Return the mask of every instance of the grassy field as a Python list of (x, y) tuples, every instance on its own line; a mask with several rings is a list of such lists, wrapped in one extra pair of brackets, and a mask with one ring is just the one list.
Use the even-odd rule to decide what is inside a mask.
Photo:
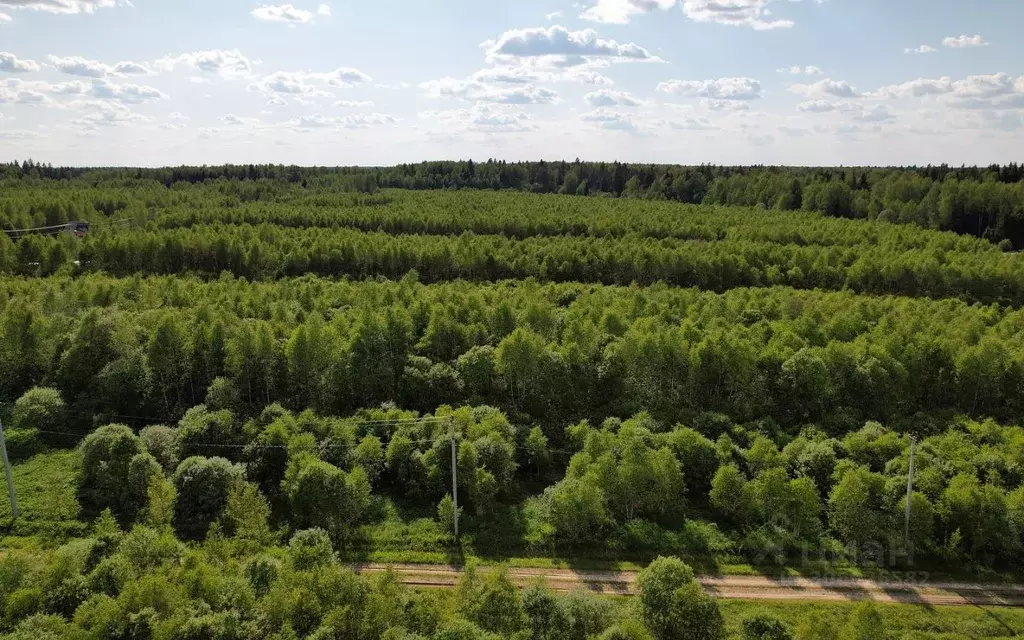
[(59, 450), (37, 455), (27, 460), (14, 463), (12, 472), (21, 517), (15, 521), (11, 516), (11, 507), (5, 494), (0, 503), (0, 532), (4, 536), (0, 541), (3, 547), (18, 547), (30, 542), (21, 537), (36, 535), (55, 541), (84, 534), (89, 526), (78, 521), (79, 507), (75, 493), (75, 480), (76, 468), (80, 461), (78, 452), (71, 450)]
[[(1024, 610), (987, 607), (936, 607), (912, 605), (876, 605), (884, 621), (888, 637), (912, 640), (948, 640), (1012, 638), (1024, 634)], [(760, 612), (766, 612), (782, 621), (795, 631), (805, 620), (817, 618), (824, 626), (839, 630), (856, 603), (823, 604), (819, 603), (779, 602), (762, 603), (732, 600), (719, 602), (732, 637), (739, 637), (743, 619)]]

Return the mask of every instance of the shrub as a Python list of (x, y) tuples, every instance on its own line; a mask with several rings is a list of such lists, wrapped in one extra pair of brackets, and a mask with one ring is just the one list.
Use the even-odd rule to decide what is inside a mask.
[(211, 411), (204, 405), (199, 405), (188, 410), (179, 422), (178, 434), (179, 454), (181, 458), (200, 456), (209, 451), (208, 445), (217, 446), (224, 456), (233, 459), (240, 457), (241, 449), (232, 449), (243, 444), (241, 430), (235, 422), (233, 414), (228, 410)]
[(597, 638), (600, 640), (652, 640), (652, 636), (643, 624), (635, 620), (627, 619), (609, 628)]
[(638, 579), (640, 611), (643, 619), (657, 640), (713, 640), (725, 637), (724, 621), (716, 603), (706, 593), (694, 578), (693, 569), (675, 557), (659, 557), (640, 573)]
[(224, 514), (231, 488), (236, 482), (241, 482), (243, 473), (241, 468), (220, 457), (209, 458), (191, 457), (181, 462), (174, 476), (174, 481), (177, 497), (174, 513), (174, 528), (182, 538), (198, 539), (204, 536), (212, 523), (220, 520)]
[(46, 613), (63, 616), (70, 619), (76, 610), (90, 595), (89, 583), (86, 578), (80, 575), (76, 575), (63, 580), (58, 584), (49, 588), (44, 595), (43, 608)]
[(486, 630), (507, 635), (525, 627), (526, 619), (518, 589), (511, 582), (506, 568), (502, 567), (488, 573), (483, 580), (477, 580), (471, 572), (466, 574), (468, 578), (460, 587), (461, 608), (467, 618)]
[[(81, 445), (82, 461), (78, 484), (78, 497), (83, 509), (83, 514), (88, 518), (95, 518), (108, 507), (122, 524), (133, 523), (146, 499), (145, 487), (139, 487), (130, 482), (130, 469), (136, 456), (145, 452), (142, 443), (128, 426), (113, 424), (101, 427), (88, 436)], [(141, 463), (136, 462), (136, 471)]]
[(133, 566), (124, 556), (117, 555), (101, 560), (88, 576), (88, 585), (91, 592), (104, 594), (113, 597), (118, 595), (126, 584), (133, 576)]
[(8, 624), (14, 624), (37, 613), (42, 609), (44, 597), (44, 591), (37, 587), (24, 587), (16, 590), (8, 596), (5, 608), (5, 619)]
[(136, 526), (124, 537), (119, 546), (117, 555), (122, 556), (139, 574), (180, 556), (182, 548), (180, 544), (169, 531), (160, 531), (144, 526)]
[(487, 632), (470, 622), (463, 619), (455, 619), (442, 626), (440, 630), (434, 635), (433, 640), (496, 640), (500, 637)]
[(289, 556), (295, 569), (301, 571), (309, 570), (318, 567), (330, 565), (336, 562), (336, 557), (329, 537), (325, 531), (318, 528), (298, 531), (292, 538), (289, 544)]
[(765, 613), (757, 613), (744, 619), (742, 624), (743, 634), (743, 640), (793, 640), (793, 635), (783, 623), (772, 615)]
[(84, 640), (90, 637), (87, 633), (69, 624), (59, 616), (38, 614), (23, 621), (9, 634), (3, 637), (7, 640)]
[(174, 472), (179, 462), (179, 452), (178, 431), (174, 428), (162, 425), (154, 425), (143, 428), (139, 435), (146, 449), (157, 461), (166, 472)]
[(51, 388), (36, 387), (29, 390), (16, 400), (12, 415), (12, 429), (31, 429), (49, 431), (67, 431), (67, 419), (66, 406), (58, 390)]
[(560, 603), (549, 589), (541, 586), (533, 586), (526, 589), (523, 594), (523, 609), (528, 619), (532, 640), (559, 640), (566, 636), (569, 621)]
[(280, 564), (276, 559), (266, 555), (262, 555), (254, 558), (245, 565), (245, 570), (246, 576), (257, 597), (264, 597), (269, 591), (273, 584), (277, 579), (280, 572)]

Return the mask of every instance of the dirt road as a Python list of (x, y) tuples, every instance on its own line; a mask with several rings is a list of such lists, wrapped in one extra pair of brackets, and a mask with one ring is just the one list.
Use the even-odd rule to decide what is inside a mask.
[[(1024, 607), (1024, 585), (941, 582), (930, 583), (889, 582), (859, 579), (826, 579), (726, 576), (700, 578), (704, 587), (712, 596), (727, 599), (762, 600), (844, 601), (872, 600), (878, 602), (941, 605), (971, 605)], [(541, 580), (552, 590), (565, 591), (580, 588), (598, 593), (627, 596), (636, 594), (636, 572), (597, 572), (560, 569), (538, 569), (514, 568), (509, 570), (510, 577), (518, 586), (526, 586)], [(391, 569), (404, 584), (423, 588), (449, 588), (456, 585), (461, 574), (460, 568), (440, 565), (398, 565), (367, 564), (355, 566), (360, 573), (379, 573)]]

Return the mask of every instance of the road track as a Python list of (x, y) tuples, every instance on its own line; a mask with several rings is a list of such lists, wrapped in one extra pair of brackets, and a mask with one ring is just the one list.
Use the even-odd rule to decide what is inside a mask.
[[(987, 583), (878, 581), (862, 579), (773, 578), (757, 576), (700, 577), (702, 584), (710, 595), (723, 599), (836, 602), (870, 600), (875, 602), (951, 606), (987, 606), (1024, 607), (1024, 585)], [(637, 594), (637, 572), (584, 571), (554, 569), (509, 568), (509, 576), (516, 585), (524, 587), (541, 581), (554, 591), (564, 592), (580, 589), (602, 594), (629, 596)], [(355, 567), (360, 573), (371, 574), (392, 570), (402, 583), (419, 588), (453, 588), (463, 572), (459, 567), (440, 565), (386, 564), (362, 564)]]

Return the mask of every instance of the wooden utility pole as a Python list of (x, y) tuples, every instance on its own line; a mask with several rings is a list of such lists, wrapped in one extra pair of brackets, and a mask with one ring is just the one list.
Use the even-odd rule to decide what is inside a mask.
[(915, 465), (915, 450), (916, 438), (911, 435), (909, 462), (907, 491), (906, 495), (905, 516), (905, 543), (909, 553), (910, 548), (910, 533), (911, 503), (913, 488)]
[(457, 451), (454, 416), (449, 419), (450, 429), (451, 458), (452, 480), (452, 493), (454, 509), (453, 508), (454, 522), (454, 536), (458, 540), (459, 532), (459, 515), (457, 485)]
[(8, 489), (12, 515), (16, 520), (20, 515), (17, 504), (15, 490), (13, 482), (11, 467), (9, 461), (4, 434), (2, 420), (0, 420), (0, 451), (4, 465)]

